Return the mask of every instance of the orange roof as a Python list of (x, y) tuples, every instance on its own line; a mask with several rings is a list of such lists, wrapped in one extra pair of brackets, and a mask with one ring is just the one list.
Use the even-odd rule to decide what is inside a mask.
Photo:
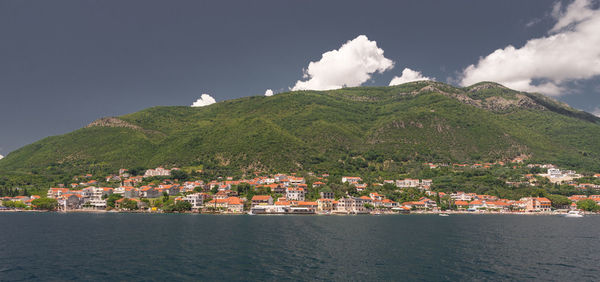
[(230, 197), (226, 199), (229, 205), (241, 205), (243, 204), (240, 198), (236, 197)]
[(267, 201), (273, 198), (270, 197), (272, 196), (266, 195), (255, 195), (252, 197), (252, 201)]
[(213, 204), (216, 203), (223, 203), (228, 202), (227, 199), (211, 199), (213, 200), (210, 201), (208, 202)]
[(298, 201), (298, 206), (316, 206), (317, 204), (316, 202), (312, 202), (300, 201), (299, 203)]
[(276, 188), (280, 185), (278, 184), (275, 183), (271, 184), (266, 184), (266, 185), (264, 184), (259, 186), (259, 187), (263, 187)]
[(70, 190), (67, 188), (51, 188), (49, 189), (56, 192), (57, 191), (67, 192)]
[(458, 200), (460, 201), (455, 201), (455, 204), (458, 206), (466, 206), (470, 204), (466, 201), (462, 201)]
[(422, 202), (418, 202), (410, 201), (408, 202), (403, 202), (402, 205), (421, 205), (425, 204)]

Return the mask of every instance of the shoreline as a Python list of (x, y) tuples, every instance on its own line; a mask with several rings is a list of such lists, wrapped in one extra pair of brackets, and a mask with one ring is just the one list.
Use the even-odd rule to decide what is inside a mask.
[[(136, 211), (97, 210), (79, 210), (57, 211), (29, 210), (0, 210), (0, 214), (4, 212), (9, 213), (60, 213), (64, 214), (71, 213), (108, 214), (112, 213), (127, 214), (186, 214), (209, 215), (241, 215), (264, 216), (358, 216), (371, 216), (394, 215), (406, 216), (413, 215), (437, 215), (441, 214), (456, 215), (524, 215), (529, 216), (554, 215), (563, 216), (567, 214), (566, 212), (480, 212), (458, 211), (412, 211), (409, 213), (387, 212), (375, 213), (321, 213), (293, 214), (276, 213), (270, 214), (248, 214), (247, 212), (241, 213), (213, 213), (191, 212), (158, 212)], [(599, 215), (600, 213), (584, 212), (583, 215)]]

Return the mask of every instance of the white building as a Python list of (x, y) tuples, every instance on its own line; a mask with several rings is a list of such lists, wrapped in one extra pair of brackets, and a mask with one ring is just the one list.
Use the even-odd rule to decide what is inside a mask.
[(346, 213), (368, 213), (368, 211), (365, 207), (365, 204), (368, 202), (364, 199), (352, 197), (347, 197), (349, 198), (343, 198), (338, 201), (335, 212)]
[(201, 193), (192, 193), (194, 194), (189, 194), (184, 197), (183, 196), (183, 201), (189, 202), (192, 206), (193, 209), (197, 209), (202, 207), (204, 202), (204, 195)]
[(98, 199), (92, 198), (88, 200), (89, 201), (85, 204), (95, 209), (105, 209), (107, 206), (106, 200), (102, 199)]
[(362, 179), (361, 177), (355, 177), (346, 176), (342, 177), (342, 183), (346, 183), (355, 184), (359, 183), (363, 180)]
[(264, 178), (258, 181), (260, 182), (258, 183), (263, 184), (272, 184), (276, 182), (276, 179), (274, 178)]
[(551, 168), (547, 170), (547, 174), (551, 177), (560, 177), (562, 175), (562, 171), (561, 173), (560, 169), (555, 168)]
[(302, 177), (291, 177), (288, 179), (290, 184), (293, 185), (305, 184), (305, 179)]
[(159, 167), (155, 169), (150, 169), (145, 172), (144, 177), (144, 178), (156, 176), (170, 176), (171, 174), (171, 170), (165, 169), (161, 167)]
[(286, 200), (291, 201), (304, 201), (305, 199), (305, 191), (303, 188), (295, 187), (290, 187), (286, 189)]
[(455, 201), (471, 201), (474, 199), (475, 195), (475, 193), (467, 193), (461, 192), (458, 192), (450, 194), (451, 199)]
[(418, 187), (419, 185), (419, 179), (405, 179), (403, 180), (397, 180), (396, 182), (396, 186), (402, 188), (414, 187)]

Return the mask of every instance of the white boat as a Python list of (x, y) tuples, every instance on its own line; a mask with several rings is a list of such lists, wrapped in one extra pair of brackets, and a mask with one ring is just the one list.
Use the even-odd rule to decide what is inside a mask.
[(578, 218), (583, 217), (583, 214), (579, 211), (572, 210), (574, 211), (569, 211), (566, 215), (565, 213), (565, 217), (569, 217)]
[(446, 216), (446, 217), (450, 215), (446, 213), (440, 213), (437, 215), (442, 216)]

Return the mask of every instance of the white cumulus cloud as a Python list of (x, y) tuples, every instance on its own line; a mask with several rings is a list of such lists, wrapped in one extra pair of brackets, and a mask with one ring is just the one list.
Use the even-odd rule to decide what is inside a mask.
[(467, 86), (482, 81), (494, 81), (511, 88), (523, 91), (537, 92), (557, 96), (565, 93), (563, 85), (567, 82), (592, 78), (600, 74), (600, 10), (594, 9), (591, 0), (576, 0), (563, 9), (558, 3), (554, 8), (553, 15), (556, 19), (556, 23), (547, 36), (531, 39), (519, 48), (509, 45), (503, 49), (499, 49), (480, 59), (477, 64), (471, 65), (464, 69), (460, 81), (460, 85)]
[(273, 96), (274, 94), (274, 93), (271, 89), (267, 89), (264, 94), (266, 96)]
[(304, 72), (304, 81), (297, 81), (291, 90), (323, 90), (338, 89), (344, 87), (349, 87), (358, 86), (370, 79), (372, 74), (376, 72), (380, 73), (393, 68), (394, 62), (384, 57), (384, 50), (377, 47), (376, 41), (371, 41), (364, 35), (361, 35), (343, 44), (339, 49), (326, 52), (322, 54), (322, 58), (318, 61), (314, 62), (310, 62), (308, 67)]
[(2, 155), (0, 155), (0, 160), (4, 158), (4, 156)]
[(191, 106), (192, 107), (201, 107), (209, 105), (216, 103), (216, 101), (213, 97), (208, 94), (202, 94), (200, 98), (195, 101)]
[(402, 74), (400, 77), (396, 76), (390, 81), (389, 86), (392, 86), (410, 82), (424, 80), (433, 80), (433, 79), (422, 75), (421, 71), (416, 71), (409, 68), (405, 68), (402, 72)]
[(596, 107), (592, 112), (592, 114), (593, 114), (598, 117), (600, 117), (600, 107)]

